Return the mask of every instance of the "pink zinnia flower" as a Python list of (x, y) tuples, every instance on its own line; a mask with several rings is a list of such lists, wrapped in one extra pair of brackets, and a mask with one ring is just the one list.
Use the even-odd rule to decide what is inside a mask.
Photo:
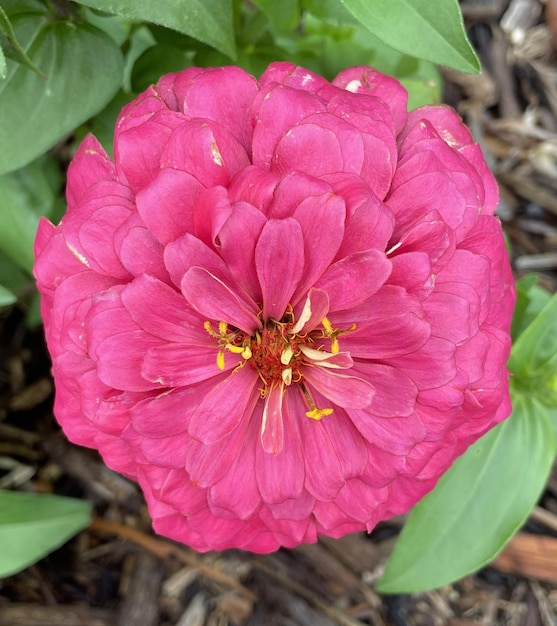
[(68, 212), (57, 228), (43, 218), (36, 238), (36, 272), (56, 386), (55, 415), (73, 442), (98, 449), (110, 467), (139, 482), (145, 493), (156, 531), (202, 550), (236, 547), (263, 552), (373, 527), (378, 521), (406, 511), (434, 486), (439, 477), (469, 445), (510, 413), (506, 368), (514, 288), (499, 221), (494, 216), (498, 190), (478, 148), (458, 116), (444, 105), (406, 112), (407, 93), (397, 81), (366, 67), (347, 69), (331, 83), (302, 68), (276, 62), (257, 80), (238, 68), (190, 69), (166, 76), (124, 108), (116, 125), (114, 163), (91, 135), (82, 143), (68, 171)]

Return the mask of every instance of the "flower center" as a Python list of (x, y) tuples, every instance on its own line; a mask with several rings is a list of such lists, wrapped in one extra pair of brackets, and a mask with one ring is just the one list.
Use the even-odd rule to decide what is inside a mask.
[[(319, 419), (323, 416), (332, 413), (332, 409), (318, 409), (303, 381), (303, 367), (320, 366), (332, 368), (345, 368), (351, 359), (339, 352), (339, 337), (355, 329), (355, 325), (346, 330), (334, 329), (326, 316), (322, 319), (319, 326), (307, 332), (297, 324), (291, 306), (280, 321), (268, 320), (252, 336), (220, 320), (217, 332), (209, 320), (204, 323), (205, 330), (215, 339), (219, 349), (216, 360), (219, 369), (225, 370), (225, 353), (229, 351), (242, 357), (238, 367), (248, 364), (255, 369), (263, 384), (259, 390), (262, 398), (267, 398), (270, 392), (279, 388), (283, 390), (294, 383), (299, 385), (309, 409), (306, 414), (313, 419)], [(330, 340), (330, 347), (326, 345), (322, 340)]]
[(261, 395), (265, 395), (268, 388), (282, 383), (288, 385), (301, 382), (302, 376), (300, 369), (303, 359), (302, 346), (313, 344), (311, 336), (290, 333), (292, 322), (278, 322), (269, 321), (261, 331), (257, 331), (250, 341), (251, 358), (249, 362), (256, 370), (264, 385)]

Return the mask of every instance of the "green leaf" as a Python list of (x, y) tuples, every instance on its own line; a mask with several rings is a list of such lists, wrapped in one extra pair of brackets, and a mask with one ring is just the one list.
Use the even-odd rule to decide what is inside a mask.
[(53, 22), (41, 14), (21, 14), (13, 17), (12, 22), (20, 40), (25, 46), (30, 58), (47, 76), (46, 80), (12, 62), (8, 62), (8, 76), (0, 85), (0, 100), (3, 106), (0, 121), (0, 174), (20, 168), (50, 148), (66, 134), (98, 112), (110, 101), (122, 83), (123, 73), (122, 54), (112, 39), (94, 27), (70, 22)]
[(6, 63), (5, 56), (1, 47), (0, 48), (0, 79), (4, 79), (7, 75), (7, 67)]
[(234, 60), (236, 56), (233, 23), (232, 0), (173, 0), (169, 2), (153, 2), (149, 0), (80, 0), (80, 4), (113, 14), (117, 14), (132, 20), (152, 22), (178, 31), (208, 44), (223, 52)]
[(476, 73), (480, 71), (480, 64), (476, 55), (466, 37), (462, 17), (457, 0), (340, 0), (353, 15), (370, 31), (387, 44), (405, 53), (462, 71)]
[[(34, 71), (40, 76), (44, 78), (42, 73), (29, 57), (17, 39), (10, 21), (7, 14), (0, 5), (0, 36), (0, 42), (6, 48), (5, 55)], [(7, 68), (3, 52), (0, 48), (0, 78), (5, 78), (7, 75)]]
[(513, 316), (511, 333), (514, 343), (519, 336), (531, 323), (549, 301), (551, 297), (550, 293), (537, 285), (538, 277), (535, 273), (531, 273), (524, 276), (516, 282), (517, 298)]
[(31, 273), (33, 265), (33, 247), (38, 221), (41, 215), (50, 216), (56, 204), (56, 198), (60, 182), (56, 178), (56, 172), (52, 173), (50, 169), (54, 160), (47, 157), (43, 157), (23, 169), (0, 176), (0, 222), (2, 226), (0, 230), (0, 249), (13, 261), (20, 267)]
[(514, 399), (514, 409), (511, 417), (490, 431), (466, 451), (440, 480), (435, 489), (416, 505), (404, 527), (383, 575), (376, 586), (380, 593), (405, 593), (434, 589), (454, 581), (475, 571), (491, 561), (526, 520), (543, 490), (555, 456), (556, 443), (545, 409), (534, 397), (518, 394)]
[(555, 293), (535, 318), (520, 335), (513, 346), (508, 366), (514, 375), (511, 382), (514, 387), (534, 394), (537, 398), (550, 407), (557, 407), (557, 295)]
[(18, 296), (27, 291), (30, 284), (32, 284), (32, 278), (28, 271), (23, 270), (14, 262), (0, 249), (0, 284), (14, 294)]
[(37, 561), (63, 544), (71, 537), (88, 525), (90, 518), (90, 504), (84, 501), (51, 495), (43, 495), (4, 491), (0, 491), (0, 544), (2, 548), (2, 556), (0, 560), (0, 578), (12, 575)]
[(17, 299), (16, 295), (14, 294), (4, 286), (0, 285), (0, 307), (5, 307), (15, 303)]

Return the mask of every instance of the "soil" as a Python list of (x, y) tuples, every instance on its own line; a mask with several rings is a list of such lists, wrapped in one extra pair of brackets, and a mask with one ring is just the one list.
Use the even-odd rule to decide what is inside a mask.
[[(321, 539), (318, 543), (262, 556), (232, 550), (202, 555), (153, 534), (143, 498), (137, 486), (107, 469), (95, 452), (69, 444), (52, 417), (52, 383), (41, 329), (28, 330), (23, 312), (16, 308), (0, 314), (0, 488), (58, 494), (91, 500), (95, 514), (90, 526), (52, 554), (20, 573), (0, 581), (0, 626), (427, 626), (555, 626), (557, 622), (557, 472), (550, 477), (544, 495), (525, 527), (489, 567), (456, 583), (428, 593), (382, 597), (373, 589), (404, 521), (400, 518), (379, 525), (371, 535), (355, 534), (339, 540)], [(543, 287), (555, 293), (557, 284), (557, 0), (468, 0), (461, 2), (467, 28), (484, 66), (482, 75), (472, 76), (444, 70), (445, 100), (461, 114), (481, 144), (502, 189), (499, 214), (511, 243), (516, 277), (535, 270)]]

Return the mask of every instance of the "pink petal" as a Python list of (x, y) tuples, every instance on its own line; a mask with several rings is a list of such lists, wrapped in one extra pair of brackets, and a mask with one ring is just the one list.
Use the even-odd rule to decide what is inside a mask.
[(368, 458), (367, 448), (364, 439), (354, 426), (347, 414), (342, 409), (335, 409), (334, 415), (331, 416), (332, 419), (323, 418), (321, 421), (324, 429), (328, 434), (331, 442), (336, 451), (337, 456), (340, 462), (345, 479), (359, 476), (367, 466)]
[(283, 400), (284, 406), (282, 416), (283, 444), (279, 452), (272, 454), (262, 446), (256, 445), (255, 472), (262, 498), (267, 503), (278, 504), (290, 499), (295, 500), (301, 496), (303, 488), (305, 475), (303, 453), (297, 432), (289, 410), (289, 392)]
[(63, 223), (63, 228), (67, 243), (71, 251), (91, 269), (98, 272), (121, 279), (128, 279), (130, 275), (120, 261), (115, 249), (115, 230), (128, 219), (135, 209), (129, 189), (116, 182), (104, 182), (97, 185), (84, 196), (79, 206), (67, 215)]
[(398, 369), (384, 364), (359, 361), (354, 365), (354, 373), (362, 378), (371, 382), (375, 391), (371, 405), (366, 409), (375, 415), (386, 417), (407, 417), (414, 411), (418, 393), (418, 389), (412, 379)]
[(233, 282), (225, 262), (217, 252), (208, 245), (189, 232), (181, 237), (170, 243), (164, 248), (164, 262), (173, 283), (178, 287), (180, 287), (183, 277), (190, 268), (195, 267), (202, 267), (225, 282)]
[(295, 65), (289, 62), (272, 62), (262, 74), (259, 82), (261, 86), (265, 86), (276, 83), (292, 87), (298, 90), (304, 90), (315, 94), (319, 89), (330, 84), (324, 78), (307, 69)]
[(450, 107), (446, 105), (422, 106), (412, 111), (408, 115), (406, 126), (400, 135), (400, 140), (404, 141), (409, 131), (423, 120), (430, 122), (444, 140), (450, 146), (458, 149), (472, 143), (473, 139), (469, 130), (462, 121), (459, 115)]
[(202, 267), (191, 267), (182, 279), (182, 291), (188, 303), (193, 307), (207, 320), (224, 321), (239, 329), (251, 335), (256, 329), (261, 327), (261, 323), (256, 314), (258, 307), (247, 299), (243, 299), (222, 281)]
[(325, 181), (308, 175), (304, 173), (295, 171), (288, 174), (282, 178), (276, 187), (273, 197), (273, 201), (268, 211), (268, 218), (280, 219), (292, 216), (300, 204), (309, 198), (317, 197), (332, 193), (331, 186)]
[(161, 343), (161, 340), (148, 334), (138, 327), (121, 303), (120, 298), (117, 292), (106, 291), (103, 295), (103, 299), (98, 300), (89, 312), (87, 325), (88, 329), (88, 348), (90, 356), (97, 361), (97, 367), (99, 378), (107, 385), (121, 390), (132, 391), (143, 391), (160, 388), (160, 384), (151, 382), (144, 379), (141, 374), (141, 366), (145, 352), (149, 348)]
[(385, 250), (392, 234), (394, 223), (394, 218), (392, 212), (384, 203), (380, 201), (361, 178), (342, 173), (327, 176), (326, 180), (332, 185), (334, 192), (344, 198), (347, 211), (347, 215), (343, 241), (337, 253), (337, 260), (358, 252), (374, 248), (380, 250)]
[(304, 264), (303, 234), (299, 223), (291, 217), (283, 220), (270, 220), (265, 224), (255, 250), (255, 260), (257, 273), (261, 287), (263, 298), (263, 319), (279, 321), (283, 316), (302, 275)]
[[(142, 275), (126, 285), (121, 296), (123, 304), (135, 322), (148, 333), (166, 341), (181, 342), (196, 346), (201, 345), (208, 346), (212, 340), (203, 328), (203, 319), (188, 307), (182, 295), (164, 283), (149, 275)], [(154, 302), (158, 303), (156, 308), (152, 307)]]
[(276, 146), (284, 135), (302, 119), (312, 113), (322, 111), (326, 108), (318, 99), (306, 92), (275, 84), (265, 89), (260, 90), (253, 106), (255, 121), (252, 149), (252, 160), (254, 165), (270, 169)]
[[(237, 456), (244, 442), (248, 428), (251, 423), (250, 419), (243, 419), (235, 429), (227, 436), (211, 444), (207, 444), (191, 438), (188, 447), (188, 456), (186, 460), (186, 468), (190, 475), (193, 482), (203, 488), (208, 487), (222, 479)], [(261, 412), (257, 407), (257, 395), (253, 394), (253, 411), (250, 412), (251, 420), (260, 420)]]
[[(355, 166), (345, 170), (343, 152), (340, 138), (331, 130), (317, 124), (304, 123), (294, 127), (278, 141), (271, 165), (271, 171), (282, 176), (292, 171), (300, 171), (315, 177), (336, 172), (347, 171), (359, 173), (359, 167)], [(352, 142), (351, 147), (359, 158), (356, 162), (360, 167), (363, 160), (363, 147), (361, 139), (358, 135), (356, 141)], [(320, 158), (314, 158), (319, 153)]]
[(52, 306), (53, 310), (54, 321), (49, 327), (48, 334), (50, 351), (55, 356), (65, 349), (85, 355), (88, 349), (87, 338), (83, 322), (93, 304), (95, 296), (111, 288), (116, 284), (116, 279), (88, 271), (78, 273), (64, 280), (55, 292)]
[(432, 291), (434, 286), (430, 256), (426, 252), (415, 251), (391, 255), (392, 271), (386, 283), (401, 286), (407, 291), (416, 295), (421, 299), (426, 296)]
[(124, 268), (131, 274), (136, 277), (143, 274), (148, 274), (166, 283), (171, 282), (163, 261), (163, 246), (142, 223), (138, 213), (133, 213), (129, 219), (116, 230), (114, 238), (116, 252)]
[(266, 214), (273, 199), (275, 189), (279, 181), (278, 177), (270, 172), (265, 168), (253, 165), (249, 165), (237, 173), (231, 181), (228, 187), (229, 196), (232, 203), (241, 201), (246, 202)]
[(341, 489), (335, 500), (335, 505), (339, 507), (347, 515), (365, 524), (368, 531), (371, 531), (375, 526), (384, 516), (385, 506), (382, 505), (390, 497), (390, 491), (387, 487), (381, 490), (375, 489), (370, 489), (368, 485), (357, 478), (347, 481), (346, 485)]
[(140, 439), (140, 451), (147, 463), (167, 468), (172, 468), (179, 469), (184, 467), (189, 447), (187, 434), (181, 433), (166, 437), (158, 437), (154, 438), (144, 437)]
[(429, 319), (431, 328), (431, 332), (433, 336), (441, 337), (450, 341), (455, 344), (459, 344), (467, 340), (473, 333), (477, 331), (477, 324), (473, 332), (473, 322), (471, 318), (471, 307), (470, 300), (462, 296), (462, 290), (461, 294), (457, 295), (445, 292), (434, 292), (426, 299), (423, 305), (423, 309)]
[(217, 186), (208, 189), (201, 194), (194, 208), (193, 217), (193, 232), (195, 236), (209, 246), (216, 246), (218, 238), (218, 234), (223, 225), (232, 213), (232, 209), (227, 190), (223, 187)]
[(193, 214), (194, 206), (205, 187), (193, 175), (187, 172), (171, 168), (164, 168), (158, 172), (150, 184), (136, 194), (136, 203), (139, 214), (149, 230), (163, 245), (173, 241), (185, 233), (193, 231)]
[[(300, 400), (295, 399), (291, 406), (291, 415), (298, 423), (305, 464), (305, 487), (311, 494), (319, 500), (329, 501), (334, 499), (345, 482), (341, 464), (328, 434), (322, 425), (322, 421), (311, 420), (304, 415), (304, 408)], [(333, 414), (322, 419), (329, 419), (334, 418)]]
[(432, 389), (448, 383), (456, 376), (455, 353), (456, 349), (453, 343), (437, 337), (431, 337), (423, 347), (414, 352), (386, 359), (388, 364), (401, 369), (416, 385), (420, 389)]
[(341, 197), (329, 193), (323, 196), (311, 197), (303, 200), (292, 215), (301, 224), (304, 241), (304, 256), (305, 260), (303, 276), (293, 298), (293, 305), (299, 300), (323, 273), (330, 264), (335, 256), (341, 243), (344, 234), (345, 210), (344, 202)]
[(407, 118), (407, 93), (403, 86), (395, 79), (379, 72), (369, 67), (351, 67), (340, 72), (332, 82), (333, 85), (343, 88), (353, 93), (375, 96), (386, 104), (391, 112), (397, 134), (403, 128)]
[(263, 213), (249, 204), (239, 202), (233, 205), (233, 212), (217, 234), (220, 241), (220, 253), (230, 273), (245, 290), (254, 301), (261, 302), (262, 296), (259, 281), (255, 269), (255, 246), (266, 221)]
[(250, 418), (254, 405), (255, 389), (258, 379), (255, 373), (248, 365), (235, 371), (215, 385), (207, 394), (196, 408), (191, 416), (188, 431), (191, 436), (205, 444), (215, 443), (230, 434), (241, 422)]
[[(186, 343), (180, 344), (167, 343), (147, 349), (141, 370), (142, 376), (147, 380), (169, 387), (177, 387), (188, 386), (213, 377), (221, 373), (217, 364), (218, 346), (196, 347)], [(224, 356), (224, 372), (238, 365), (243, 360), (239, 356), (226, 352)]]
[(176, 389), (146, 398), (135, 405), (130, 411), (131, 422), (134, 430), (140, 435), (147, 438), (170, 437), (187, 431), (190, 415), (204, 394), (208, 392), (214, 383), (206, 383), (202, 385), (198, 385), (184, 389)]
[[(114, 149), (115, 157), (115, 162), (119, 180), (125, 181), (135, 193), (151, 184), (159, 174), (161, 167), (161, 156), (174, 129), (185, 123), (182, 115), (164, 109), (157, 113), (148, 112), (142, 117), (131, 120), (127, 115), (128, 107), (122, 111), (115, 133)], [(163, 104), (159, 98), (150, 98), (148, 102), (155, 101), (159, 107)]]
[(251, 517), (260, 506), (262, 499), (257, 485), (255, 471), (255, 451), (254, 440), (256, 436), (256, 429), (252, 428), (246, 435), (243, 445), (224, 477), (211, 486), (208, 493), (209, 506), (212, 511), (225, 517), (244, 519)]
[(160, 158), (160, 167), (169, 167), (184, 171), (198, 179), (200, 183), (207, 188), (220, 185), (226, 186), (233, 175), (249, 164), (249, 160), (244, 148), (231, 134), (222, 127), (212, 122), (199, 119), (185, 122), (173, 132), (165, 146)]
[(263, 449), (266, 453), (275, 455), (280, 453), (283, 449), (284, 441), (283, 411), (284, 387), (282, 383), (280, 387), (273, 387), (269, 389), (268, 394), (265, 399), (262, 417), (260, 437), (261, 444)]
[[(307, 490), (303, 489), (303, 483), (305, 476), (304, 463), (303, 458), (300, 458), (300, 463), (286, 465), (285, 470), (290, 470), (291, 466), (301, 470), (302, 490), (299, 497), (287, 499), (282, 502), (277, 503), (267, 502), (267, 506), (273, 517), (278, 519), (301, 520), (307, 520), (313, 512), (315, 504), (315, 499)], [(278, 458), (267, 455), (262, 455), (268, 459), (273, 459)], [(282, 484), (282, 478), (275, 481)], [(263, 495), (263, 489), (260, 484), (260, 489)]]
[(315, 286), (327, 292), (329, 297), (331, 311), (349, 309), (360, 304), (374, 295), (387, 279), (391, 271), (391, 264), (383, 252), (373, 249), (357, 252), (334, 263), (327, 270), (317, 282)]
[(102, 180), (115, 180), (116, 174), (114, 165), (102, 146), (93, 135), (88, 134), (81, 143), (72, 160), (68, 168), (67, 179), (66, 194), (68, 205), (68, 210), (70, 210), (76, 205), (87, 190), (92, 186)]
[(184, 72), (178, 74), (173, 86), (179, 106), (183, 113), (192, 118), (202, 118), (211, 120), (223, 126), (229, 132), (240, 141), (246, 150), (250, 149), (253, 130), (251, 119), (251, 106), (257, 91), (257, 83), (253, 77), (240, 68), (231, 67), (207, 68), (200, 69), (196, 74)]
[(374, 392), (373, 386), (369, 383), (357, 377), (330, 371), (331, 370), (318, 366), (308, 367), (303, 368), (303, 375), (305, 380), (313, 387), (329, 400), (334, 405), (345, 407), (362, 408), (367, 406), (371, 403)]
[(297, 320), (295, 325), (292, 329), (292, 334), (304, 333), (308, 333), (316, 328), (327, 314), (329, 310), (329, 298), (327, 293), (320, 289), (311, 288), (301, 309), (299, 304), (295, 310)]
[(396, 455), (406, 455), (418, 443), (424, 440), (427, 434), (426, 427), (416, 412), (404, 417), (393, 417), (385, 418), (374, 415), (371, 411), (353, 409), (349, 408), (347, 412), (353, 424), (367, 441)]

